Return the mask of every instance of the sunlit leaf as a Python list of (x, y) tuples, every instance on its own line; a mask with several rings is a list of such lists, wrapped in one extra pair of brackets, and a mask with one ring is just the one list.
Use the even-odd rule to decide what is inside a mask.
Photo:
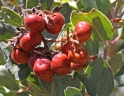
[(2, 6), (2, 11), (0, 12), (0, 16), (8, 23), (15, 26), (23, 26), (23, 20), (21, 16), (15, 12), (10, 9), (6, 7)]
[(9, 72), (4, 65), (0, 65), (0, 85), (4, 86), (10, 90), (18, 90), (19, 89), (17, 81), (15, 81), (13, 75), (10, 73)]

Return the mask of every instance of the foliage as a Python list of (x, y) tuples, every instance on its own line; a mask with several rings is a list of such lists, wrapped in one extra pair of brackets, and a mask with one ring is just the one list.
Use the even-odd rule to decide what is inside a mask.
[[(123, 26), (124, 28), (123, 4), (123, 0), (108, 0), (13, 0), (0, 0), (0, 96), (59, 96), (87, 96), (88, 93), (91, 96), (109, 96), (114, 90), (114, 88), (124, 86), (124, 45), (124, 31)], [(70, 34), (73, 32), (76, 24), (81, 21), (85, 21), (90, 23), (92, 27), (92, 33), (89, 39), (85, 43), (81, 45), (86, 49), (89, 55), (89, 59), (85, 66), (83, 70), (79, 71), (73, 71), (69, 74), (65, 75), (60, 75), (56, 74), (52, 77), (53, 82), (46, 82), (36, 76), (33, 71), (28, 65), (27, 63), (23, 65), (15, 63), (10, 57), (12, 50), (12, 46), (16, 43), (11, 43), (12, 39), (17, 39), (21, 32), (19, 28), (24, 28), (24, 22), (25, 10), (29, 9), (29, 13), (31, 13), (33, 9), (39, 7), (41, 11), (47, 10), (52, 12), (57, 11), (64, 15), (65, 20), (65, 24), (62, 31), (58, 34), (54, 35), (49, 33), (45, 30), (43, 33), (45, 39), (51, 40), (52, 39), (59, 39), (64, 36), (69, 30)], [(48, 47), (53, 51), (57, 42), (50, 42)], [(91, 62), (90, 58), (92, 55), (94, 58)], [(41, 42), (40, 46), (44, 46)]]

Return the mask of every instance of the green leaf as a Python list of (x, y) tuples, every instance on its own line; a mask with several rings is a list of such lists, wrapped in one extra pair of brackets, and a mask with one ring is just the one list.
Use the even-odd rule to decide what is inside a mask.
[(100, 11), (106, 15), (108, 11), (111, 7), (112, 4), (108, 1), (110, 0), (95, 0), (97, 6), (99, 11)]
[(89, 22), (92, 26), (93, 31), (91, 37), (93, 41), (98, 42), (106, 42), (104, 41), (109, 40), (113, 37), (112, 30), (113, 27), (111, 23), (107, 17), (99, 11), (95, 9), (92, 9), (89, 13), (85, 13), (74, 11), (72, 12), (71, 16), (71, 20), (74, 26), (78, 23), (78, 22), (83, 21)]
[(8, 71), (4, 65), (0, 65), (0, 85), (5, 86), (7, 89), (12, 90), (18, 90), (19, 89), (17, 81), (15, 81), (12, 74), (8, 72)]
[(45, 82), (44, 80), (40, 79), (39, 78), (40, 85), (44, 87), (47, 91), (51, 93), (52, 91), (52, 83), (50, 82)]
[(61, 76), (57, 77), (57, 76), (53, 78), (53, 85), (52, 96), (64, 96), (64, 91), (68, 86), (75, 87), (79, 89), (81, 89), (79, 88), (83, 86), (82, 85), (80, 81), (76, 78), (72, 78), (72, 76), (68, 75), (65, 75)]
[(37, 6), (38, 4), (38, 0), (26, 0), (26, 8), (32, 8)]
[(0, 46), (0, 65), (3, 64), (7, 63), (6, 62), (6, 58), (4, 54), (2, 49), (1, 48)]
[(18, 92), (16, 91), (10, 90), (5, 87), (1, 86), (3, 87), (0, 87), (0, 96), (2, 95), (3, 96), (13, 96)]
[(3, 6), (3, 0), (0, 0), (0, 4), (1, 6), (0, 7)]
[(97, 6), (95, 1), (93, 0), (81, 0), (81, 4), (83, 5), (85, 9), (90, 8), (90, 9), (94, 8), (97, 9)]
[(78, 10), (84, 12), (84, 7), (82, 3), (82, 0), (78, 0), (77, 2), (77, 6)]
[(2, 11), (0, 13), (1, 17), (8, 23), (11, 25), (18, 26), (23, 26), (23, 20), (21, 16), (15, 12), (10, 9), (6, 7), (2, 6)]
[(82, 91), (74, 87), (67, 87), (65, 91), (64, 89), (65, 95), (66, 96), (85, 96), (82, 92)]
[(76, 78), (77, 78), (85, 85), (88, 80), (88, 76), (85, 75), (87, 74), (80, 74), (76, 72), (75, 72), (73, 77)]
[(115, 74), (114, 79), (114, 86), (116, 87), (120, 87), (124, 86), (124, 67), (123, 65), (117, 74)]
[(111, 69), (106, 62), (105, 62), (100, 58), (97, 59), (91, 63), (88, 69), (87, 68), (87, 73), (89, 77), (90, 77), (85, 86), (86, 86), (86, 88), (90, 96), (109, 96), (113, 90), (114, 87), (113, 76)]
[(113, 72), (113, 74), (115, 74), (119, 71), (122, 66), (122, 57), (121, 53), (117, 53), (119, 54), (116, 54), (113, 58), (108, 61), (108, 63), (110, 66)]
[(6, 65), (7, 69), (9, 69), (12, 73), (13, 74), (14, 74), (15, 79), (18, 80), (22, 80), (27, 78), (31, 71), (30, 66), (29, 68), (28, 64), (20, 64), (22, 65), (15, 64), (10, 61), (11, 62), (7, 62)]
[[(44, 87), (40, 85), (39, 80), (37, 76), (34, 76), (36, 75), (32, 73), (32, 74), (29, 75), (28, 78), (25, 79), (21, 81), (21, 84), (32, 89), (28, 90), (29, 93), (33, 96), (41, 96), (39, 95), (44, 96), (50, 96), (50, 94), (47, 90), (43, 88)], [(20, 96), (20, 95), (19, 94), (19, 96)], [(22, 96), (23, 96), (23, 95), (22, 94)]]
[[(27, 92), (21, 92), (23, 93), (18, 93), (13, 96), (33, 96)], [(35, 94), (34, 96), (36, 96)]]
[(16, 27), (8, 24), (4, 22), (0, 21), (0, 41), (6, 41), (11, 38), (14, 37), (17, 32), (17, 31)]
[(65, 19), (65, 23), (69, 23), (70, 21), (70, 15), (72, 11), (72, 9), (69, 5), (68, 3), (64, 3), (60, 6), (62, 7), (60, 11), (58, 12), (62, 13)]
[(55, 4), (56, 5), (54, 1), (55, 0), (39, 0), (39, 3), (41, 3), (41, 10), (49, 10), (50, 12), (51, 7)]
[(86, 41), (86, 43), (85, 47), (90, 55), (94, 55), (98, 54), (98, 43), (93, 41), (91, 40), (93, 39), (90, 39)]

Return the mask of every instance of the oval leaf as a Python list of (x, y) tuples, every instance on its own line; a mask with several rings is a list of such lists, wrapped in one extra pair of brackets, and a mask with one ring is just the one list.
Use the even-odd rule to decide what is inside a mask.
[(8, 24), (4, 22), (0, 21), (0, 41), (6, 41), (11, 38), (14, 37), (17, 32), (17, 31), (16, 27)]
[(65, 91), (64, 89), (65, 96), (85, 96), (82, 92), (82, 91), (74, 87), (67, 87)]
[(65, 23), (69, 23), (70, 21), (70, 15), (72, 11), (72, 9), (69, 5), (68, 3), (63, 3), (61, 6), (61, 8), (59, 12), (62, 13), (65, 18)]
[(87, 73), (90, 78), (89, 79), (86, 83), (86, 88), (88, 92), (91, 96), (109, 96), (113, 90), (114, 85), (113, 76), (111, 69), (106, 62), (105, 62), (100, 58), (97, 59), (91, 63), (91, 64), (87, 70)]
[(97, 9), (97, 6), (95, 1), (93, 0), (81, 0), (81, 4), (83, 5), (85, 9), (90, 8), (90, 9), (93, 8)]
[(12, 74), (10, 73), (9, 72), (4, 65), (0, 65), (0, 85), (5, 86), (7, 89), (12, 90), (16, 90), (17, 91), (19, 89), (18, 84), (14, 79)]
[(86, 13), (79, 12), (79, 14), (77, 11), (73, 11), (71, 15), (71, 20), (74, 26), (79, 22), (81, 21), (85, 21), (89, 22), (92, 26), (93, 30), (93, 32), (91, 36), (92, 40), (96, 42), (103, 42), (112, 38), (113, 37), (112, 30), (113, 27), (111, 23), (107, 17), (99, 11), (95, 9), (92, 9), (90, 12)]
[(26, 0), (26, 8), (32, 8), (37, 6), (38, 4), (38, 0)]
[(113, 71), (114, 75), (119, 71), (122, 66), (122, 55), (119, 53), (115, 55), (112, 59), (108, 61), (108, 63), (111, 67), (112, 71)]
[(52, 83), (48, 83), (41, 79), (39, 79), (41, 86), (43, 86), (47, 91), (51, 93), (52, 91)]
[(2, 11), (0, 13), (1, 17), (8, 23), (15, 26), (23, 26), (23, 20), (21, 16), (15, 12), (10, 9), (6, 7), (2, 6)]
[(92, 41), (92, 39), (90, 39), (86, 41), (86, 43), (85, 47), (90, 55), (94, 55), (98, 54), (98, 46), (99, 46), (97, 42)]
[(79, 90), (81, 86), (82, 88), (82, 85), (80, 81), (76, 78), (72, 78), (72, 76), (68, 75), (63, 76), (65, 75), (61, 76), (57, 77), (57, 76), (53, 78), (53, 85), (52, 96), (64, 96), (64, 90), (67, 89), (65, 88), (69, 86), (79, 88)]

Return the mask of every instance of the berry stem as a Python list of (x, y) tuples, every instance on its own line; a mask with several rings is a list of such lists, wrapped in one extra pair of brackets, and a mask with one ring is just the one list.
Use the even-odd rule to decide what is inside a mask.
[(42, 33), (43, 32), (40, 32), (43, 40), (44, 46), (46, 50), (49, 50), (49, 48), (47, 44), (47, 41)]

